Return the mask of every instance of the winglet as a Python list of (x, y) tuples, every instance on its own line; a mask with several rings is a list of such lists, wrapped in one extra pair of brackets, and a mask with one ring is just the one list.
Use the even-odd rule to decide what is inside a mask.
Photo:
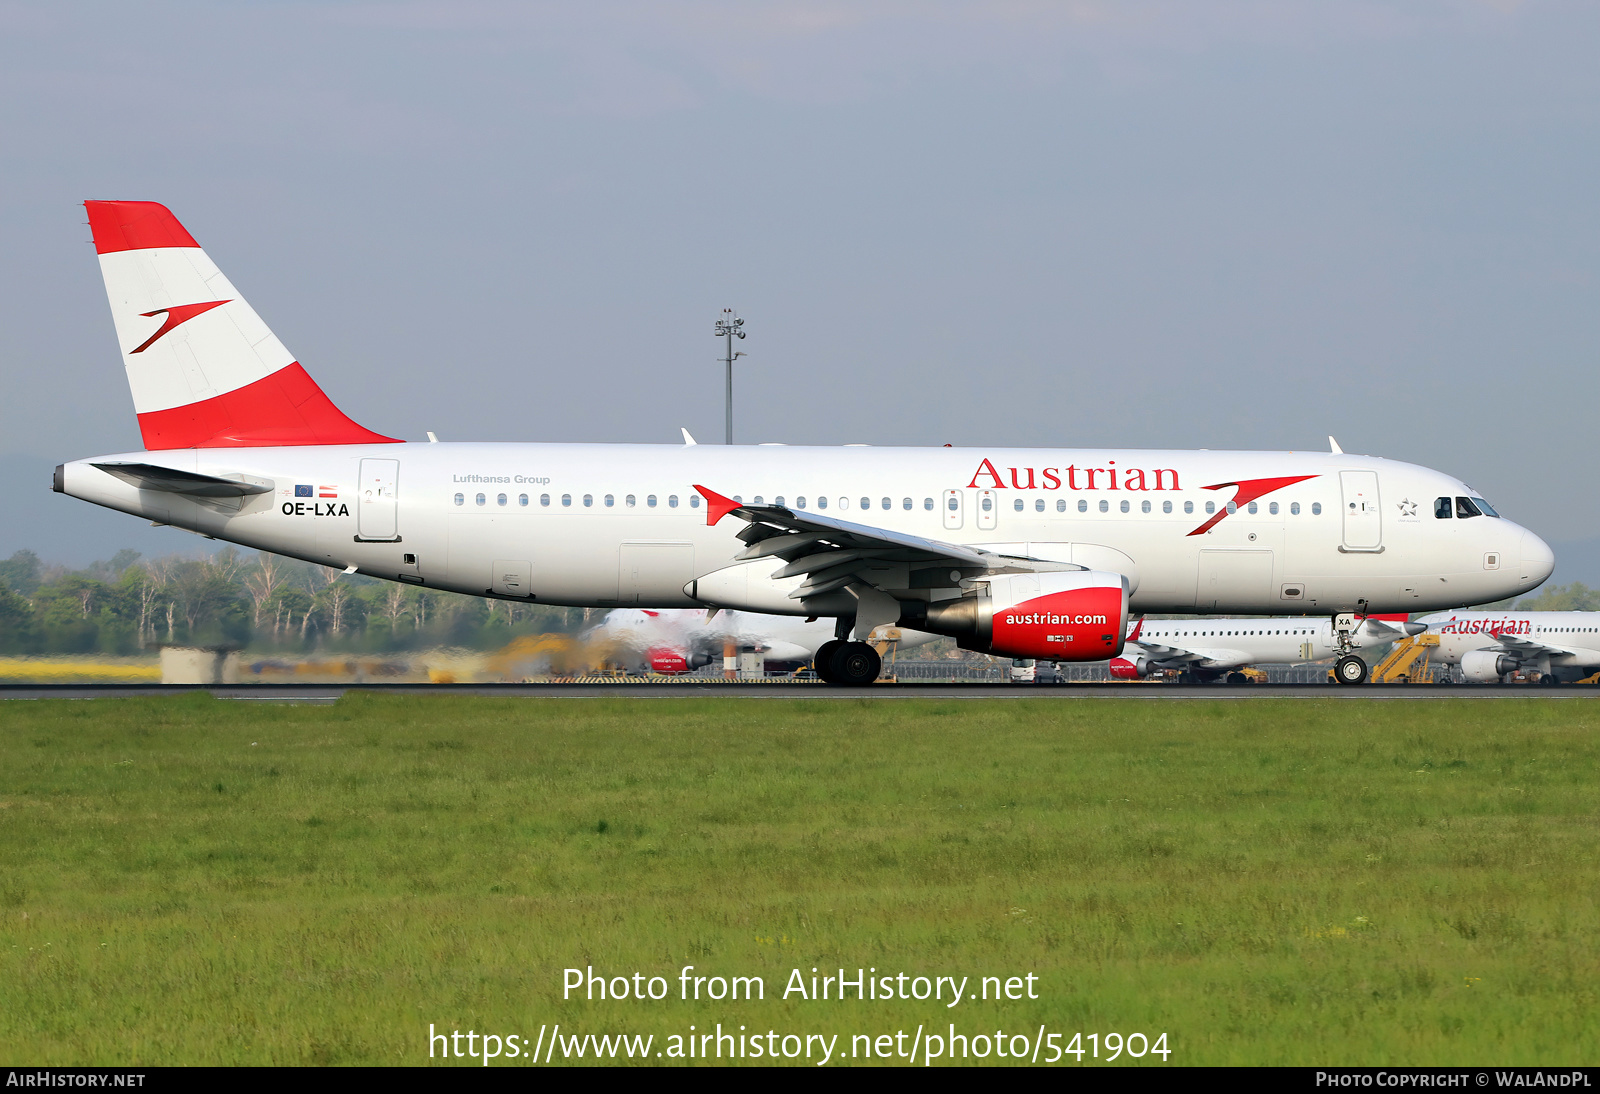
[(741, 502), (723, 496), (703, 486), (696, 484), (694, 488), (705, 498), (708, 507), (707, 520), (707, 526), (714, 526), (727, 514), (742, 507)]

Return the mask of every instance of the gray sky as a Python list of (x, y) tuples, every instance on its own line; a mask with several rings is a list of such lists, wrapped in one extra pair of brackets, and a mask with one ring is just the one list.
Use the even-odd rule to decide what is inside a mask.
[(89, 196), (166, 202), (339, 405), (364, 425), (396, 436), (518, 440), (675, 440), (682, 424), (707, 441), (721, 436), (718, 310), (736, 305), (749, 323), (738, 387), (741, 440), (1320, 449), (1331, 432), (1349, 450), (1417, 461), (1463, 476), (1510, 516), (1569, 549), (1556, 577), (1600, 581), (1600, 513), (1589, 486), (1600, 276), (1600, 5), (1509, 0), (1132, 0), (880, 2), (16, 3), (0, 2), (0, 362), (8, 396), (0, 402), (0, 545), (82, 563), (118, 549), (185, 550), (201, 541), (43, 492), (58, 461), (138, 446), (138, 435), (80, 202)]

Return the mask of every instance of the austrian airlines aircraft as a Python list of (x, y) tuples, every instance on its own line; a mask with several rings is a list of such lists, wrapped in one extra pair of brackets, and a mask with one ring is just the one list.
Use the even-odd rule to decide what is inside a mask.
[(569, 444), (403, 443), (360, 426), (338, 410), (166, 208), (152, 202), (90, 201), (86, 205), (146, 450), (73, 461), (56, 469), (55, 490), (163, 524), (353, 572), (483, 596), (585, 606), (715, 607), (836, 619), (837, 645), (818, 651), (824, 677), (861, 684), (876, 678), (879, 657), (862, 639), (885, 623), (956, 637), (965, 647), (1008, 657), (1097, 662), (1120, 654), (1127, 612), (1413, 612), (1505, 598), (1529, 591), (1550, 575), (1554, 557), (1540, 537), (1499, 516), (1458, 479), (1419, 466), (1339, 453)]
[(1382, 645), (1427, 630), (1426, 625), (1399, 615), (1368, 616), (1342, 636), (1335, 630), (1332, 620), (1306, 617), (1268, 618), (1143, 619), (1129, 633), (1122, 656), (1109, 662), (1110, 675), (1120, 679), (1142, 679), (1155, 670), (1175, 670), (1201, 680), (1216, 679), (1255, 663), (1292, 664), (1321, 660), (1344, 652), (1334, 671), (1340, 682), (1361, 683), (1368, 677), (1368, 665), (1348, 650)]
[(1463, 675), (1470, 682), (1497, 683), (1514, 670), (1540, 672), (1540, 682), (1550, 684), (1580, 679), (1600, 669), (1600, 612), (1535, 612), (1449, 612), (1425, 616), (1418, 620), (1441, 639), (1434, 659), (1461, 666)]

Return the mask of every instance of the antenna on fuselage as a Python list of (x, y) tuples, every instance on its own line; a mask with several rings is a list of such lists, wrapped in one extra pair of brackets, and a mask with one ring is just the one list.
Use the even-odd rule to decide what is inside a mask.
[(1329, 435), (1328, 439), (1330, 446), (1330, 450), (1332, 454), (1344, 454), (1343, 450), (1333, 436)]

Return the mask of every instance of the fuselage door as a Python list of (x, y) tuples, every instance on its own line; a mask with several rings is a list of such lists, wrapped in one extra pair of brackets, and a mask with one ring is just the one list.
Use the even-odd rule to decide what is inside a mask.
[(999, 500), (994, 491), (985, 489), (977, 491), (977, 527), (982, 530), (991, 530), (996, 528)]
[(1382, 547), (1380, 502), (1377, 472), (1371, 471), (1342, 471), (1340, 475), (1343, 504), (1343, 542), (1346, 550), (1375, 551)]
[(941, 508), (943, 515), (943, 527), (948, 530), (956, 530), (963, 527), (963, 492), (959, 490), (945, 490), (941, 502)]
[(365, 541), (396, 541), (400, 539), (397, 528), (398, 474), (399, 461), (391, 459), (361, 459), (360, 464), (360, 483), (358, 495), (358, 538)]

